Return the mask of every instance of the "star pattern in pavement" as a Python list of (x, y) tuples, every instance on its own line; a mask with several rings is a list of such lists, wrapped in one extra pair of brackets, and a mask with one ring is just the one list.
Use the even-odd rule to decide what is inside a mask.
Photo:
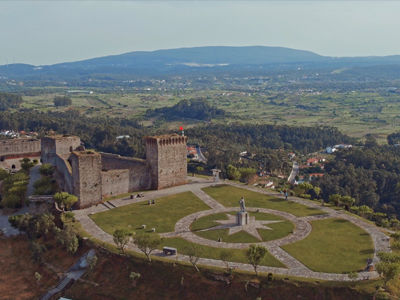
[(228, 235), (231, 235), (241, 231), (244, 231), (262, 241), (262, 239), (259, 234), (257, 229), (261, 229), (274, 230), (271, 228), (264, 225), (269, 224), (283, 222), (284, 220), (265, 221), (261, 220), (259, 221), (255, 220), (255, 217), (249, 217), (249, 224), (240, 226), (236, 224), (236, 217), (227, 213), (228, 220), (215, 220), (214, 222), (221, 224), (213, 227), (202, 230), (200, 231), (205, 231), (223, 229), (229, 229)]

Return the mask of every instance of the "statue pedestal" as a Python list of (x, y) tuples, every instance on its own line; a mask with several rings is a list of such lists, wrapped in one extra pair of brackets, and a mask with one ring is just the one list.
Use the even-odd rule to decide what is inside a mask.
[(249, 224), (249, 216), (248, 212), (238, 212), (236, 215), (236, 224), (239, 226), (241, 226)]

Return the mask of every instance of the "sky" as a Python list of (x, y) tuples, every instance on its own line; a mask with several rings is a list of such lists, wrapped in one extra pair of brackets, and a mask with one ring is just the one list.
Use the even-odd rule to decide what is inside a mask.
[(62, 1), (56, 0), (40, 1), (0, 0), (0, 65), (16, 62), (37, 65), (44, 65), (81, 60), (136, 51), (148, 51), (186, 47), (209, 46), (278, 46), (311, 51), (321, 55), (338, 57), (349, 56), (380, 56), (400, 54), (400, 41), (398, 37), (400, 26), (400, 1), (327, 1), (323, 0), (305, 1), (298, 0), (286, 1), (257, 0), (251, 1), (194, 1), (190, 0), (170, 1), (114, 1)]

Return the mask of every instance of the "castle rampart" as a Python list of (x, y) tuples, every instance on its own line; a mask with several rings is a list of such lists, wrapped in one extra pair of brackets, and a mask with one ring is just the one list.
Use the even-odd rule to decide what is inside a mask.
[(186, 147), (187, 137), (174, 134), (162, 136), (146, 138), (146, 160), (105, 153), (99, 153), (92, 151), (82, 151), (83, 148), (78, 137), (66, 135), (62, 136), (53, 136), (42, 138), (42, 163), (49, 163), (55, 166), (57, 171), (63, 178), (63, 182), (60, 186), (66, 191), (78, 197), (77, 208), (84, 208), (99, 203), (105, 197), (142, 190), (159, 189), (187, 183), (187, 170)]
[(27, 157), (32, 156), (39, 156), (41, 151), (41, 144), (40, 140), (30, 138), (28, 139), (20, 139), (0, 140), (0, 156), (1, 160), (9, 158)]

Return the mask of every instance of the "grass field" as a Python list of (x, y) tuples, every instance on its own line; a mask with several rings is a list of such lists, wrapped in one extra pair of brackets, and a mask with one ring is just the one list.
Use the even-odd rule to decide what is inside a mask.
[(174, 231), (175, 223), (184, 216), (200, 211), (210, 209), (204, 202), (199, 199), (191, 192), (187, 192), (156, 199), (156, 205), (148, 205), (146, 201), (120, 207), (110, 210), (92, 215), (90, 215), (91, 219), (102, 229), (112, 235), (115, 229), (124, 228), (132, 231), (144, 231), (140, 229), (143, 224), (147, 227), (145, 230), (150, 232), (151, 228), (156, 228), (156, 232), (161, 233)]
[[(223, 242), (234, 243), (257, 243), (261, 241), (254, 236), (242, 231), (228, 236), (228, 229), (224, 229), (204, 231), (200, 231), (220, 224), (213, 221), (216, 220), (228, 220), (227, 216), (223, 213), (202, 217), (191, 224), (191, 229), (195, 234), (207, 239), (216, 240), (221, 238)], [(282, 220), (282, 222), (265, 225), (273, 229), (274, 230), (261, 229), (257, 229), (263, 241), (268, 241), (282, 238), (290, 234), (295, 227), (294, 224), (286, 220), (275, 215), (262, 213), (250, 213), (250, 216), (256, 217), (256, 220), (263, 220), (267, 221), (274, 220)], [(235, 215), (235, 213), (231, 213), (231, 215)]]
[[(189, 245), (191, 243), (181, 238), (168, 238), (164, 240), (164, 243), (158, 248), (161, 249), (165, 246), (174, 247), (178, 249), (178, 254), (186, 254), (185, 250), (185, 246)], [(219, 256), (222, 249), (202, 245), (203, 251), (201, 257), (206, 258), (215, 259), (219, 259)], [(285, 268), (287, 267), (269, 253), (268, 253), (260, 264), (261, 265), (275, 267)], [(234, 262), (244, 263), (248, 263), (245, 256), (245, 250), (235, 249), (233, 252), (233, 257), (231, 261)]]
[(232, 207), (239, 206), (238, 202), (243, 196), (247, 207), (254, 207), (272, 209), (287, 212), (299, 217), (323, 214), (326, 214), (323, 211), (303, 205), (277, 197), (274, 197), (251, 191), (227, 185), (218, 185), (216, 186), (204, 188), (203, 191), (226, 207)]
[(366, 264), (366, 258), (373, 258), (374, 248), (371, 236), (361, 228), (343, 219), (328, 219), (326, 220), (320, 220), (311, 222), (313, 229), (311, 233), (304, 239), (295, 243), (283, 246), (282, 248), (312, 270), (319, 272), (342, 273), (361, 270)]

